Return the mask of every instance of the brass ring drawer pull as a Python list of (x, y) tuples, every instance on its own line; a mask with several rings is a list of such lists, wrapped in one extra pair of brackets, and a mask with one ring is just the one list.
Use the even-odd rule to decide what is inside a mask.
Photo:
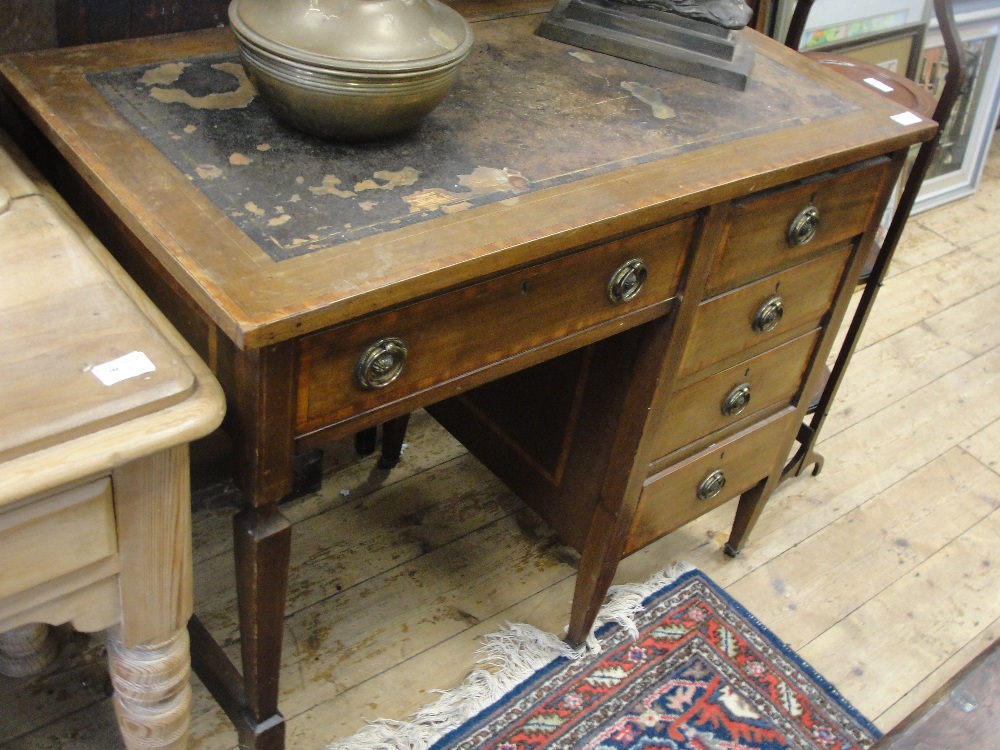
[(633, 299), (640, 291), (648, 275), (647, 267), (641, 259), (636, 258), (623, 263), (614, 273), (607, 284), (607, 294), (610, 301), (615, 305)]
[(775, 295), (766, 300), (757, 311), (754, 316), (752, 322), (753, 330), (759, 332), (769, 332), (775, 329), (780, 322), (783, 315), (783, 299), (779, 296)]
[(407, 349), (403, 341), (396, 337), (385, 337), (373, 343), (366, 349), (358, 360), (355, 369), (355, 375), (360, 386), (367, 390), (385, 387), (395, 381), (403, 370), (407, 353)]
[(809, 205), (797, 214), (790, 224), (787, 233), (787, 241), (790, 247), (802, 246), (813, 240), (819, 230), (819, 210), (813, 205)]
[(725, 475), (722, 469), (716, 469), (703, 479), (697, 490), (697, 496), (699, 500), (708, 500), (713, 498), (720, 494), (726, 483)]
[(746, 408), (750, 401), (751, 392), (749, 383), (744, 383), (735, 387), (726, 397), (722, 402), (721, 413), (727, 417), (733, 417), (738, 415)]

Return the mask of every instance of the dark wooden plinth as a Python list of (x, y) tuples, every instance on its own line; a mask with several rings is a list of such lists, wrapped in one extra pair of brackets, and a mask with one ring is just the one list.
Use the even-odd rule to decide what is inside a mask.
[(922, 748), (977, 750), (995, 750), (1000, 742), (1000, 642), (995, 642), (903, 722), (876, 744), (877, 750), (916, 750)]

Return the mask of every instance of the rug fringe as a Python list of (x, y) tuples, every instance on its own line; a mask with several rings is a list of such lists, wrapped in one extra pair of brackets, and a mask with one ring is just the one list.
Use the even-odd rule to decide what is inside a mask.
[(605, 623), (616, 622), (634, 638), (639, 635), (633, 616), (643, 608), (643, 600), (694, 568), (688, 563), (678, 563), (656, 573), (643, 583), (612, 586), (584, 646), (575, 649), (554, 635), (527, 624), (507, 623), (504, 629), (484, 637), (482, 646), (478, 651), (480, 667), (471, 672), (457, 689), (436, 692), (440, 695), (434, 702), (417, 711), (409, 721), (380, 719), (371, 721), (353, 736), (327, 745), (325, 750), (425, 750), (440, 738), (501, 698), (530, 676), (559, 657), (578, 659), (601, 650), (601, 644), (595, 634)]
[(672, 582), (695, 567), (685, 562), (679, 562), (670, 567), (657, 572), (641, 584), (629, 583), (610, 587), (607, 600), (600, 611), (586, 643), (588, 650), (592, 653), (598, 653), (602, 649), (595, 635), (601, 626), (609, 622), (615, 622), (625, 629), (633, 639), (638, 638), (639, 634), (633, 616), (642, 609), (644, 600)]

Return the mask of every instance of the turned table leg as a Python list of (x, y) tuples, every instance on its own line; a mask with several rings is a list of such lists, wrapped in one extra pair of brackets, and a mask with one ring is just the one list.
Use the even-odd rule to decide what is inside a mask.
[(24, 677), (38, 673), (54, 660), (57, 652), (57, 645), (50, 626), (43, 624), (27, 624), (0, 634), (0, 674), (10, 677)]
[(128, 647), (122, 642), (120, 627), (110, 630), (107, 641), (109, 666), (114, 691), (113, 704), (125, 746), (130, 750), (148, 750), (154, 748), (166, 750), (182, 750), (187, 748), (191, 701), (190, 674), (190, 651), (187, 630), (179, 630), (166, 640)]
[(193, 608), (189, 461), (186, 444), (132, 462), (113, 470), (113, 479), (120, 562), (119, 589), (122, 610), (120, 624), (110, 630), (107, 641), (110, 672), (114, 689), (114, 704), (124, 742), (129, 750), (156, 748), (179, 750), (187, 747), (190, 710), (190, 649), (186, 625)]

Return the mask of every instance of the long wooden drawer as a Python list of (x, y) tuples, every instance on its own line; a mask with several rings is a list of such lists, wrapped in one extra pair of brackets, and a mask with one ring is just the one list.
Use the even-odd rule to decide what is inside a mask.
[(117, 554), (115, 523), (110, 479), (105, 478), (1, 513), (0, 515), (0, 599), (22, 592)]
[[(645, 481), (624, 554), (629, 554), (755, 486), (769, 474), (785, 442), (782, 438), (792, 429), (797, 414), (795, 408), (789, 408), (766, 420), (650, 477)], [(712, 479), (719, 476), (720, 471), (724, 482), (716, 494), (706, 497)]]
[(653, 456), (662, 457), (696, 440), (741, 421), (745, 422), (766, 409), (791, 404), (800, 386), (820, 331), (813, 331), (757, 356), (682, 388), (673, 394), (652, 435)]
[(847, 240), (863, 232), (871, 219), (874, 206), (871, 196), (879, 194), (879, 185), (890, 176), (890, 160), (879, 159), (840, 173), (829, 174), (734, 203), (723, 247), (714, 259), (705, 295), (710, 296), (796, 264), (822, 249)]
[[(585, 250), (411, 305), (399, 310), (309, 336), (301, 342), (299, 357), (297, 428), (301, 434), (433, 386), (591, 327), (671, 299), (676, 294), (683, 263), (694, 233), (695, 217), (691, 217)], [(648, 275), (640, 291), (633, 298), (612, 302), (608, 283), (632, 259), (642, 259)], [(402, 367), (394, 381), (382, 386), (363, 385), (361, 380), (383, 372), (388, 380), (401, 361)]]
[(816, 324), (830, 308), (841, 283), (844, 268), (850, 256), (851, 246), (845, 245), (825, 255), (759, 281), (705, 301), (699, 306), (680, 370), (682, 376), (697, 372), (742, 352), (753, 354), (801, 326)]

